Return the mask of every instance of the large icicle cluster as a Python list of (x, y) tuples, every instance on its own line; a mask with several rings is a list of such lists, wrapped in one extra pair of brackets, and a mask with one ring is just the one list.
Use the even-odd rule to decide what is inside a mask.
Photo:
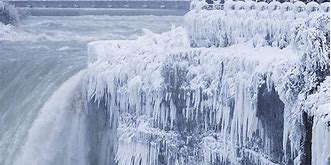
[[(119, 144), (116, 159), (119, 164), (126, 164), (144, 162), (144, 164), (192, 164), (201, 163), (210, 164), (217, 161), (237, 163), (246, 161), (246, 157), (253, 157), (256, 162), (272, 164), (270, 159), (276, 162), (281, 162), (280, 158), (267, 155), (280, 155), (270, 149), (273, 144), (272, 136), (262, 131), (264, 127), (257, 116), (257, 107), (258, 87), (266, 81), (263, 70), (275, 59), (283, 59), (284, 63), (297, 58), (291, 50), (282, 51), (276, 48), (267, 47), (256, 50), (247, 45), (239, 45), (228, 48), (218, 49), (192, 49), (185, 47), (189, 43), (185, 39), (185, 33), (183, 29), (177, 29), (160, 36), (149, 35), (136, 41), (102, 41), (89, 44), (90, 63), (89, 68), (89, 97), (98, 101), (105, 99), (111, 113), (119, 112), (118, 127)], [(268, 58), (264, 58), (265, 54), (269, 54)], [(178, 40), (171, 40), (174, 36)], [(237, 48), (243, 50), (238, 52)]]
[(303, 104), (303, 108), (310, 116), (314, 116), (313, 121), (312, 154), (312, 164), (324, 164), (330, 162), (330, 142), (324, 139), (330, 136), (329, 128), (330, 126), (330, 118), (329, 114), (330, 108), (330, 77), (327, 78), (318, 88), (317, 92), (311, 95), (309, 95)]
[[(295, 14), (293, 19), (283, 19), (279, 17), (279, 22), (273, 23), (270, 18), (273, 12), (266, 11), (256, 12), (261, 18), (251, 16), (245, 11), (246, 19), (236, 16), (241, 13), (236, 10), (232, 12), (213, 10), (192, 10), (186, 16), (187, 28), (178, 27), (164, 34), (154, 34), (146, 30), (144, 36), (134, 40), (101, 41), (93, 42), (88, 45), (89, 63), (87, 71), (88, 77), (88, 96), (90, 101), (106, 107), (110, 126), (116, 133), (114, 160), (120, 165), (133, 164), (167, 165), (200, 164), (295, 164), (311, 162), (318, 164), (328, 163), (330, 156), (325, 153), (329, 148), (329, 140), (321, 136), (329, 134), (329, 112), (325, 109), (328, 105), (330, 48), (329, 47), (329, 16), (320, 12), (311, 13), (306, 19)], [(192, 44), (201, 48), (191, 48)], [(312, 159), (308, 159), (311, 152)]]

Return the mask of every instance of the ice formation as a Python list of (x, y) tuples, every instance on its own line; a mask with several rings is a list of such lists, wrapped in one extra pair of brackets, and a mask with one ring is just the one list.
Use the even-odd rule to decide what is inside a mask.
[[(263, 127), (257, 117), (257, 101), (258, 93), (255, 93), (263, 81), (262, 69), (266, 68), (275, 59), (292, 60), (297, 58), (291, 50), (280, 50), (268, 47), (262, 48), (254, 53), (250, 53), (251, 47), (245, 44), (221, 49), (192, 49), (188, 47), (189, 43), (186, 39), (184, 29), (178, 28), (169, 33), (162, 34), (161, 36), (149, 35), (136, 41), (108, 41), (94, 42), (89, 45), (90, 62), (89, 67), (89, 96), (97, 101), (105, 99), (110, 112), (119, 112), (118, 134), (119, 138), (119, 144), (116, 159), (120, 164), (128, 164), (132, 161), (137, 164), (141, 161), (146, 164), (194, 164), (203, 162), (207, 164), (221, 160), (228, 162), (236, 161), (238, 146), (245, 145), (250, 146), (249, 141), (254, 138), (257, 129)], [(256, 155), (253, 148), (247, 148), (241, 151), (241, 156), (261, 156), (255, 160), (269, 162), (264, 155)], [(265, 151), (267, 155), (270, 151), (270, 141), (266, 139), (261, 150)], [(267, 60), (262, 58), (267, 52), (271, 55)], [(128, 153), (128, 146), (140, 147), (138, 149), (131, 149)], [(260, 136), (268, 136), (261, 131)], [(292, 58), (284, 58), (289, 54)], [(177, 36), (177, 40), (170, 39)], [(238, 47), (242, 51), (237, 51)], [(201, 145), (201, 150), (197, 145)]]
[[(186, 15), (187, 26), (175, 28), (170, 32), (159, 35), (146, 31), (144, 37), (129, 41), (97, 41), (89, 44), (88, 89), (88, 96), (91, 102), (105, 104), (109, 113), (110, 122), (117, 130), (118, 145), (114, 151), (115, 161), (120, 164), (298, 164), (302, 163), (325, 164), (329, 162), (329, 139), (323, 137), (329, 135), (329, 66), (329, 15), (322, 10), (317, 10), (315, 4), (304, 6), (310, 11), (303, 10), (302, 4), (256, 3), (257, 12), (251, 10), (255, 3), (226, 3), (223, 10), (204, 10), (201, 2), (194, 2), (191, 7), (195, 8)], [(303, 12), (310, 16), (305, 18)], [(297, 9), (293, 12), (290, 8)]]
[(16, 25), (18, 22), (18, 14), (16, 9), (12, 6), (7, 3), (0, 1), (0, 23), (7, 25), (8, 24)]
[(18, 23), (19, 22), (17, 10), (12, 6), (4, 2), (0, 1), (0, 40), (11, 38), (17, 35), (17, 33), (15, 29), (15, 27)]

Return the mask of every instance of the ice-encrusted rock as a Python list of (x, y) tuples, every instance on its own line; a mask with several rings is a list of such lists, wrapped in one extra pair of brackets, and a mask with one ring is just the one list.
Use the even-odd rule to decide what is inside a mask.
[[(297, 58), (291, 50), (279, 50), (275, 48), (267, 48), (255, 49), (247, 45), (240, 45), (229, 48), (204, 49), (198, 50), (187, 47), (188, 41), (178, 41), (172, 45), (169, 36), (178, 36), (186, 33), (181, 29), (177, 29), (161, 37), (146, 38), (136, 41), (124, 41), (96, 42), (89, 44), (89, 48), (96, 51), (90, 53), (91, 59), (98, 58), (90, 63), (89, 69), (90, 77), (90, 98), (99, 100), (106, 99), (109, 105), (109, 111), (117, 111), (124, 116), (120, 116), (118, 132), (120, 141), (116, 158), (120, 164), (126, 164), (133, 159), (137, 162), (141, 161), (150, 164), (195, 164), (203, 162), (209, 164), (218, 160), (235, 163), (246, 161), (246, 157), (257, 157), (253, 162), (263, 162), (281, 161), (280, 154), (269, 149), (274, 137), (261, 131), (257, 134), (256, 130), (262, 130), (264, 126), (256, 115), (265, 116), (258, 107), (257, 99), (259, 86), (265, 82), (263, 69), (267, 67), (275, 58), (286, 60)], [(129, 152), (125, 146), (135, 146), (140, 147)], [(217, 141), (219, 147), (207, 148)], [(271, 52), (269, 58), (262, 58), (267, 52)], [(257, 152), (254, 148), (254, 145), (261, 145)], [(268, 92), (266, 85), (264, 95)], [(125, 122), (121, 122), (123, 117), (125, 117)], [(205, 141), (208, 136), (211, 141)], [(266, 155), (272, 155), (269, 160)], [(238, 47), (243, 51), (237, 52)], [(209, 159), (210, 155), (216, 159)], [(241, 156), (243, 160), (236, 160)], [(107, 50), (102, 53), (98, 50)], [(287, 55), (293, 57), (286, 59)], [(237, 151), (241, 152), (238, 156)], [(255, 143), (257, 139), (261, 140)], [(282, 136), (282, 132), (278, 136)]]
[[(149, 33), (136, 41), (97, 41), (89, 44), (89, 96), (92, 101), (99, 102), (104, 99), (110, 113), (119, 112), (117, 133), (119, 140), (116, 161), (120, 164), (143, 162), (147, 164), (215, 164), (229, 163), (240, 164), (250, 163), (265, 164), (292, 164), (298, 156), (301, 144), (296, 144), (304, 135), (298, 132), (301, 128), (300, 124), (293, 112), (302, 113), (294, 105), (301, 104), (297, 99), (301, 89), (299, 84), (308, 85), (301, 79), (292, 79), (300, 76), (298, 68), (306, 58), (291, 46), (282, 50), (277, 47), (253, 47), (248, 43), (240, 43), (224, 48), (190, 48), (184, 29), (178, 28), (162, 35), (158, 35)], [(287, 142), (290, 142), (291, 155), (287, 153)], [(310, 75), (300, 75), (308, 79)], [(128, 151), (130, 145), (135, 147)]]
[[(88, 45), (89, 54), (88, 77), (88, 97), (92, 103), (104, 105), (112, 124), (109, 128), (115, 130), (117, 138), (114, 143), (115, 161), (120, 164), (247, 164), (324, 164), (329, 162), (329, 138), (321, 138), (330, 134), (329, 113), (326, 108), (329, 104), (329, 77), (330, 65), (329, 16), (324, 12), (314, 10), (307, 18), (301, 17), (300, 4), (293, 4), (294, 12), (283, 5), (274, 2), (274, 8), (265, 8), (268, 4), (259, 3), (257, 10), (246, 10), (245, 4), (228, 1), (225, 5), (225, 10), (192, 10), (186, 16), (187, 28), (180, 27), (159, 35), (146, 31), (144, 36), (131, 41), (101, 41), (93, 42)], [(244, 13), (252, 11), (259, 11), (245, 17)], [(236, 10), (235, 5), (241, 6)], [(279, 13), (282, 9), (286, 12)]]
[(18, 18), (18, 14), (16, 9), (12, 6), (7, 3), (0, 1), (0, 23), (1, 23), (5, 25), (9, 24), (13, 25), (17, 25), (19, 19)]
[(15, 8), (12, 6), (4, 2), (0, 1), (0, 40), (6, 39), (10, 39), (18, 35), (16, 29), (15, 31), (15, 27), (18, 23), (18, 14)]

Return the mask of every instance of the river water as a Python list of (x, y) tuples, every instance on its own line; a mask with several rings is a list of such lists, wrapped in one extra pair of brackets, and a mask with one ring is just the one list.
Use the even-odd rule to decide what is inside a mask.
[(20, 24), (11, 37), (4, 38), (0, 38), (0, 156), (0, 165), (12, 165), (27, 139), (29, 130), (32, 124), (36, 119), (40, 110), (49, 98), (64, 82), (87, 66), (87, 42), (98, 40), (121, 39), (135, 39), (142, 34), (143, 29), (148, 29), (156, 33), (161, 33), (170, 30), (173, 25), (182, 25), (183, 17), (179, 16), (97, 16), (53, 17), (31, 17), (23, 19)]

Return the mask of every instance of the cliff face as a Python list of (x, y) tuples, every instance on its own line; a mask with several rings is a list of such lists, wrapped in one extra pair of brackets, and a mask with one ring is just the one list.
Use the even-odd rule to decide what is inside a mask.
[[(329, 125), (329, 62), (329, 16), (323, 12), (311, 12), (308, 17), (301, 17), (302, 13), (297, 13), (290, 17), (291, 13), (265, 12), (260, 18), (251, 11), (222, 11), (192, 10), (186, 16), (187, 28), (176, 28), (169, 32), (159, 35), (146, 31), (144, 36), (136, 40), (128, 41), (97, 41), (89, 44), (88, 93), (90, 104), (95, 104), (93, 112), (100, 108), (108, 117), (104, 132), (113, 132), (110, 136), (113, 149), (107, 153), (119, 164), (272, 164), (325, 164), (329, 162), (329, 137)], [(246, 13), (249, 17), (241, 18)]]

